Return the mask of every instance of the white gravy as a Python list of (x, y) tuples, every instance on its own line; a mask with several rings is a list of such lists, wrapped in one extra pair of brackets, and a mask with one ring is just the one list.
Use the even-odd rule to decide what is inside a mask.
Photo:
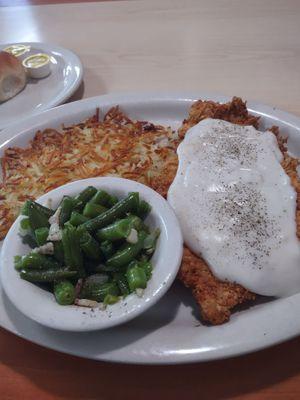
[(282, 156), (274, 134), (270, 132), (260, 132), (249, 126), (240, 126), (219, 120), (205, 119), (190, 129), (178, 148), (179, 164), (177, 174), (168, 192), (168, 200), (180, 221), (186, 245), (195, 253), (203, 257), (218, 278), (238, 283), (257, 294), (272, 296), (285, 296), (300, 292), (300, 244), (296, 234), (296, 193), (287, 175), (281, 165)]

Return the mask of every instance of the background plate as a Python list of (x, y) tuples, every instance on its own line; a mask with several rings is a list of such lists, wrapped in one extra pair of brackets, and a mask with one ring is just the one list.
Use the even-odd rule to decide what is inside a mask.
[[(214, 327), (208, 327), (199, 322), (197, 308), (190, 293), (177, 281), (165, 296), (154, 306), (144, 314), (127, 324), (101, 332), (83, 333), (65, 333), (46, 328), (26, 318), (14, 308), (0, 288), (0, 323), (2, 327), (22, 337), (49, 348), (75, 355), (100, 360), (148, 364), (181, 363), (211, 360), (233, 356), (261, 349), (288, 339), (300, 334), (300, 294), (286, 298), (258, 304), (250, 308), (237, 311), (228, 323)], [(75, 123), (92, 114), (99, 105), (103, 113), (111, 106), (118, 104), (132, 117), (170, 125), (175, 128), (179, 126), (181, 120), (185, 117), (192, 102), (199, 98), (224, 102), (230, 99), (225, 97), (207, 93), (186, 93), (158, 94), (148, 93), (143, 94), (109, 95), (74, 102), (42, 113), (1, 132), (0, 137), (1, 143), (13, 137), (11, 141), (3, 144), (0, 149), (0, 155), (8, 145), (26, 145), (38, 127), (59, 127), (61, 123)], [(289, 137), (289, 148), (293, 154), (300, 156), (300, 118), (258, 103), (249, 103), (248, 107), (253, 114), (262, 116), (261, 128), (277, 124)]]
[[(24, 89), (17, 95), (4, 103), (0, 103), (0, 130), (17, 120), (22, 119), (63, 103), (76, 91), (80, 84), (82, 79), (82, 65), (79, 57), (69, 50), (46, 43), (22, 42), (22, 44), (29, 45), (36, 53), (41, 52), (47, 53), (51, 58), (51, 74), (43, 79), (29, 79)], [(11, 44), (6, 44), (0, 44), (0, 51)]]

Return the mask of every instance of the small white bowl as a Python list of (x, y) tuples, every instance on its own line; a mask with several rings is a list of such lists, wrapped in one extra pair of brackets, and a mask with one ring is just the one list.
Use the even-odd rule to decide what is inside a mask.
[(1, 255), (1, 282), (6, 293), (10, 300), (24, 315), (45, 326), (66, 331), (89, 331), (102, 329), (115, 326), (128, 321), (145, 311), (159, 300), (167, 291), (176, 277), (182, 257), (183, 241), (179, 224), (173, 211), (165, 199), (156, 192), (145, 185), (127, 179), (108, 177), (101, 177), (76, 181), (62, 186), (40, 197), (37, 201), (45, 206), (48, 199), (52, 198), (52, 207), (56, 208), (64, 195), (74, 196), (90, 185), (103, 189), (121, 198), (134, 191), (139, 192), (141, 197), (153, 207), (146, 221), (150, 228), (159, 228), (161, 232), (155, 252), (152, 258), (153, 268), (153, 274), (142, 297), (132, 294), (114, 305), (108, 306), (105, 311), (75, 306), (62, 306), (57, 304), (53, 294), (48, 292), (33, 284), (21, 279), (14, 267), (14, 256), (27, 254), (30, 250), (28, 246), (23, 244), (19, 233), (19, 224), (22, 217), (18, 217), (5, 238)]

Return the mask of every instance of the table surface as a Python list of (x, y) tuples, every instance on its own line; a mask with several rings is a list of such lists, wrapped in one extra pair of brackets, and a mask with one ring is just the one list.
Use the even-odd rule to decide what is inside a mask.
[[(1, 1), (0, 20), (0, 42), (44, 41), (70, 48), (81, 57), (85, 70), (84, 82), (71, 100), (114, 92), (199, 90), (233, 95), (273, 105), (300, 116), (300, 2), (296, 0), (275, 0), (179, 1), (175, 0), (82, 2), (66, 0), (58, 4), (45, 5), (45, 3), (59, 3), (59, 0), (17, 0)], [(74, 399), (153, 398), (226, 399), (300, 399), (300, 341), (296, 339), (264, 351), (234, 359), (195, 365), (151, 367), (99, 363), (56, 353), (25, 341), (3, 330), (0, 333), (0, 387), (1, 399)], [(43, 4), (31, 6), (17, 6), (20, 4)]]

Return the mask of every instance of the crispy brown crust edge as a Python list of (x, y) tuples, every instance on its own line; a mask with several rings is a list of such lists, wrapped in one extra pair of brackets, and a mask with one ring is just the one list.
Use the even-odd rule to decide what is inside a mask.
[[(229, 320), (232, 311), (237, 305), (252, 301), (256, 298), (255, 294), (237, 284), (228, 282), (223, 282), (215, 277), (212, 273), (204, 260), (194, 254), (185, 246), (184, 251), (182, 264), (178, 276), (185, 286), (191, 289), (194, 297), (199, 306), (202, 319), (214, 325), (221, 324)], [(225, 104), (221, 104), (210, 101), (198, 101), (192, 105), (188, 118), (184, 121), (178, 133), (183, 140), (185, 134), (188, 129), (197, 123), (206, 118), (222, 119), (236, 124), (245, 125), (251, 125), (258, 129), (259, 118), (249, 114), (245, 103), (240, 98), (234, 97), (231, 102)], [(297, 209), (296, 214), (297, 230), (297, 234), (300, 239), (300, 185), (296, 169), (299, 163), (298, 160), (288, 155), (286, 145), (286, 139), (280, 137), (278, 128), (273, 126), (270, 130), (276, 135), (279, 146), (283, 154), (282, 166), (291, 179), (291, 183), (294, 187), (297, 193)]]

